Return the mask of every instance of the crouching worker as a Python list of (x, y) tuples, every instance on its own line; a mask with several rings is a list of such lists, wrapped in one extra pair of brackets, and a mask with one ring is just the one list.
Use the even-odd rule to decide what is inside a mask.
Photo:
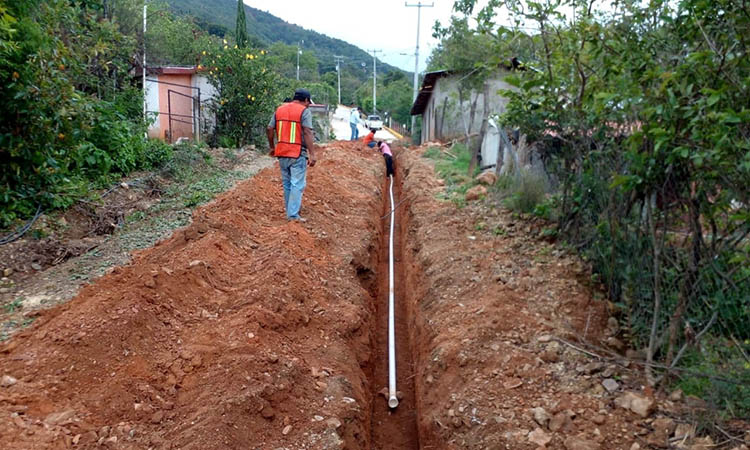
[(302, 201), (302, 197), (306, 184), (306, 176), (307, 166), (314, 166), (316, 161), (313, 146), (312, 116), (308, 106), (312, 103), (309, 91), (302, 89), (297, 89), (291, 102), (280, 105), (267, 126), (267, 135), (269, 146), (273, 151), (272, 155), (278, 157), (284, 194), (284, 201), (287, 218), (293, 221), (306, 221), (298, 215)]
[(364, 144), (368, 147), (374, 149), (376, 144), (374, 140), (375, 131), (371, 129), (369, 134), (365, 136), (364, 140)]
[(387, 143), (383, 141), (378, 141), (378, 147), (382, 153), (385, 160), (386, 168), (386, 176), (394, 176), (394, 167), (392, 155), (390, 148)]

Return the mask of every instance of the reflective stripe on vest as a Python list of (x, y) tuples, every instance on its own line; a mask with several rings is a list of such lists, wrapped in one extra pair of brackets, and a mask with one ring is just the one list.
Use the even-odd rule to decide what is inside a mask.
[(303, 142), (303, 128), (301, 124), (302, 114), (307, 107), (301, 103), (291, 102), (282, 105), (278, 108), (275, 114), (276, 120), (277, 143), (274, 152), (274, 156), (279, 157), (289, 157), (296, 158), (300, 156)]

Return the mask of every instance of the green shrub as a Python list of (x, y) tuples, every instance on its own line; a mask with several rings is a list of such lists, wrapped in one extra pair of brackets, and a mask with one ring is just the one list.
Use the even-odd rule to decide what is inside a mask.
[(522, 171), (520, 177), (511, 188), (510, 196), (507, 201), (511, 209), (526, 213), (532, 213), (544, 201), (547, 188), (545, 178), (532, 172)]
[(173, 147), (160, 139), (150, 139), (145, 143), (144, 158), (145, 164), (143, 165), (147, 168), (156, 168), (161, 167), (171, 160), (174, 154)]

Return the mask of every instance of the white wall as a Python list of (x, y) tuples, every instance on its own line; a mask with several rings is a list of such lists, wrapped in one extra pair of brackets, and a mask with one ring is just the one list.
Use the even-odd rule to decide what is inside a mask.
[(202, 135), (200, 140), (204, 140), (207, 135), (213, 132), (216, 123), (215, 116), (209, 107), (213, 99), (217, 97), (218, 93), (212, 84), (210, 84), (208, 78), (199, 74), (197, 74), (192, 77), (193, 86), (200, 89), (201, 119), (200, 117)]
[(146, 100), (146, 107), (148, 112), (147, 117), (150, 122), (148, 130), (148, 136), (152, 138), (159, 138), (161, 135), (161, 131), (159, 122), (157, 119), (157, 112), (160, 111), (159, 98), (159, 87), (158, 83), (151, 81), (150, 82), (147, 77), (146, 86), (146, 92), (145, 96)]
[[(482, 92), (465, 92), (463, 104), (459, 103), (458, 87), (461, 74), (438, 78), (435, 82), (432, 94), (423, 114), (421, 142), (439, 139), (447, 140), (465, 136), (464, 118), (469, 129), (469, 134), (478, 133), (480, 129), (484, 107), (484, 96)], [(515, 89), (502, 79), (510, 73), (504, 70), (499, 73), (495, 79), (490, 80), (489, 114), (503, 114), (509, 100), (497, 93), (499, 89)], [(471, 106), (475, 98), (477, 98), (474, 118), (473, 122), (470, 121), (471, 111)]]

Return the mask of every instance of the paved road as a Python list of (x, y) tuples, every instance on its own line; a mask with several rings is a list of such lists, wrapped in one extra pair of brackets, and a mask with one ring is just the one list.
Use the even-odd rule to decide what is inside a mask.
[[(351, 112), (351, 108), (343, 105), (338, 105), (331, 122), (332, 128), (337, 140), (349, 140), (351, 136), (351, 129), (349, 125), (349, 117)], [(398, 138), (384, 129), (376, 131), (375, 138), (377, 140), (383, 140), (390, 143)], [(367, 128), (361, 124), (358, 127), (360, 139), (364, 137), (368, 132)]]

